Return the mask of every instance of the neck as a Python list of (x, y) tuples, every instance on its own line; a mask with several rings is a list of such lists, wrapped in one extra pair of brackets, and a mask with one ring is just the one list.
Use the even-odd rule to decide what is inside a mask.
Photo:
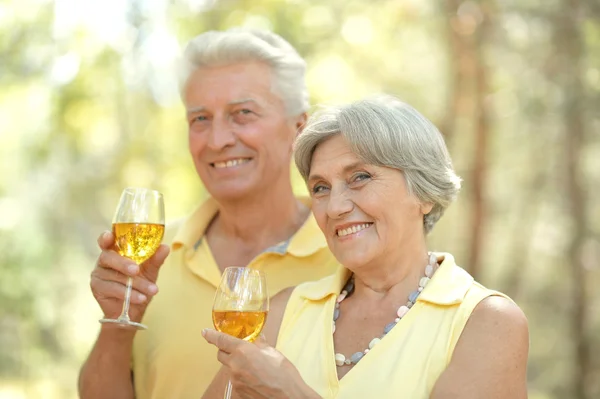
[(390, 296), (403, 298), (417, 288), (420, 278), (424, 276), (426, 266), (428, 262), (427, 249), (424, 234), (413, 234), (410, 239), (402, 239), (403, 245), (395, 248), (392, 253), (387, 253), (381, 257), (386, 260), (375, 265), (360, 268), (355, 274), (355, 296), (365, 296), (374, 299), (383, 299)]
[(291, 237), (300, 227), (304, 222), (309, 213), (310, 209), (296, 199), (293, 193), (291, 185), (288, 180), (288, 185), (280, 189), (270, 186), (267, 194), (246, 196), (241, 200), (219, 201), (219, 210), (216, 218), (210, 227), (211, 233), (217, 234), (231, 240), (244, 243), (252, 247), (263, 249), (269, 246), (274, 245)]

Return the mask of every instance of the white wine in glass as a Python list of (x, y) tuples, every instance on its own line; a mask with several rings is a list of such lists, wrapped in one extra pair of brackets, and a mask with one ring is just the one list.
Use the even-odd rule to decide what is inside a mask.
[[(212, 316), (215, 329), (226, 334), (251, 342), (259, 336), (265, 324), (269, 308), (269, 299), (264, 272), (250, 268), (240, 267), (230, 267), (225, 269), (214, 299)], [(231, 395), (231, 383), (229, 380), (224, 398), (229, 399)]]
[[(137, 264), (140, 265), (154, 254), (161, 244), (164, 233), (165, 216), (163, 196), (159, 191), (141, 188), (126, 188), (122, 194), (113, 219), (113, 234), (115, 238), (115, 243), (119, 254), (132, 260)], [(99, 321), (103, 323), (113, 323), (121, 326), (139, 329), (147, 329), (145, 325), (131, 320), (129, 316), (129, 309), (133, 278), (128, 276), (125, 298), (121, 315), (116, 319), (104, 318)]]

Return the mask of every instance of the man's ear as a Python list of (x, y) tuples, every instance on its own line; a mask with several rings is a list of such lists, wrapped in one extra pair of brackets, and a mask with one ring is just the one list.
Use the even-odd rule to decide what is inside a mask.
[(303, 113), (297, 117), (295, 125), (296, 129), (296, 135), (298, 136), (303, 130), (306, 124), (308, 118), (308, 114), (305, 112)]

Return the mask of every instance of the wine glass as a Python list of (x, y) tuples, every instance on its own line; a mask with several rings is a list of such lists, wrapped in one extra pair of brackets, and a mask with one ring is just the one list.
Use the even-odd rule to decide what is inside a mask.
[[(139, 266), (153, 255), (160, 246), (164, 233), (165, 216), (163, 196), (159, 191), (142, 188), (126, 188), (122, 193), (113, 220), (112, 228), (116, 246), (119, 254), (132, 260)], [(129, 309), (133, 278), (129, 276), (127, 280), (126, 294), (121, 315), (116, 319), (102, 318), (99, 323), (113, 323), (125, 327), (140, 329), (147, 329), (146, 325), (130, 320)]]
[[(230, 267), (225, 269), (214, 299), (212, 315), (215, 328), (219, 331), (250, 342), (254, 341), (260, 334), (265, 324), (269, 306), (269, 300), (264, 272), (254, 269), (243, 267)], [(232, 390), (231, 381), (229, 381), (225, 393), (225, 398), (230, 399)]]

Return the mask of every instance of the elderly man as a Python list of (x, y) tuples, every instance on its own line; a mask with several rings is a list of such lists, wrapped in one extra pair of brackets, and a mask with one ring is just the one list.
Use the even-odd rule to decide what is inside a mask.
[(118, 317), (124, 296), (126, 276), (134, 276), (130, 315), (134, 321), (142, 321), (150, 328), (140, 333), (108, 324), (102, 325), (98, 339), (81, 372), (79, 386), (81, 398), (199, 398), (219, 369), (215, 350), (200, 335), (203, 328), (212, 327), (211, 312), (212, 300), (222, 272), (226, 267), (244, 265), (266, 271), (270, 295), (305, 281), (315, 280), (334, 272), (338, 265), (329, 251), (325, 240), (310, 212), (308, 198), (295, 198), (292, 190), (290, 172), (293, 141), (307, 119), (308, 98), (305, 82), (305, 63), (289, 43), (274, 33), (234, 29), (223, 32), (207, 32), (193, 39), (185, 50), (186, 70), (181, 89), (189, 128), (189, 148), (198, 174), (211, 197), (188, 218), (167, 228), (164, 245), (139, 270), (131, 261), (115, 253), (114, 236), (106, 231), (98, 240), (102, 252), (91, 277), (92, 291), (106, 317)]

